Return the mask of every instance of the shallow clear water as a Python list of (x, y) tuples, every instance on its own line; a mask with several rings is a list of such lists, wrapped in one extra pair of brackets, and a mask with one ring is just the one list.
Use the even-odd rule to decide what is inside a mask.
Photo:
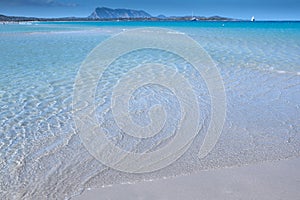
[[(85, 189), (118, 183), (122, 183), (174, 176), (195, 172), (200, 170), (240, 165), (273, 160), (283, 159), (300, 155), (300, 22), (260, 22), (256, 23), (240, 22), (88, 22), (43, 22), (43, 23), (0, 25), (0, 194), (1, 199), (38, 199), (47, 197), (51, 199), (69, 198)], [(201, 84), (195, 87), (201, 106), (201, 122), (204, 128), (200, 132), (189, 150), (178, 160), (166, 168), (153, 173), (141, 174), (131, 174), (119, 172), (105, 166), (90, 155), (83, 145), (76, 131), (72, 115), (72, 105), (73, 85), (81, 63), (93, 48), (109, 37), (128, 29), (148, 26), (171, 28), (185, 33), (197, 41), (210, 55), (219, 69), (224, 82), (227, 98), (227, 115), (222, 135), (213, 151), (205, 158), (199, 159), (197, 155), (210, 119), (210, 103), (205, 85), (199, 76), (190, 82), (198, 80)], [(186, 63), (175, 56), (165, 52), (150, 50), (144, 50), (125, 55), (112, 64), (98, 84), (96, 101), (105, 100), (97, 109), (99, 123), (107, 124), (108, 138), (120, 147), (128, 150), (139, 143), (133, 138), (125, 135), (116, 129), (110, 112), (103, 112), (110, 103), (111, 90), (117, 79), (129, 70), (132, 64), (155, 60), (176, 65), (179, 72), (184, 72), (186, 77), (192, 77), (193, 70), (183, 70)], [(170, 140), (179, 118), (178, 103), (169, 90), (156, 85), (142, 87), (135, 92), (128, 109), (133, 113), (146, 112), (152, 105), (161, 104), (165, 106), (169, 116), (166, 126), (158, 136), (145, 141), (135, 150), (141, 152), (151, 149), (159, 148)], [(146, 113), (133, 115), (133, 120), (142, 125), (150, 122)]]

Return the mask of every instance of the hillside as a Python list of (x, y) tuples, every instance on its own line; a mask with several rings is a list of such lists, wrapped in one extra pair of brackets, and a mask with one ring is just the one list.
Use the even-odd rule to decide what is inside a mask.
[(151, 18), (152, 16), (146, 12), (142, 10), (123, 9), (114, 9), (103, 7), (99, 7), (95, 9), (95, 11), (87, 18), (96, 19), (108, 19), (127, 18)]

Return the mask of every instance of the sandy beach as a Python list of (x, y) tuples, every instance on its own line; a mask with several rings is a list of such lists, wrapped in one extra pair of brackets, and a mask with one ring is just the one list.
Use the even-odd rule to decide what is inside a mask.
[(287, 199), (294, 200), (299, 199), (300, 193), (299, 189), (300, 187), (300, 157), (292, 159), (262, 163), (239, 167), (226, 168), (222, 169), (205, 171), (190, 175), (163, 180), (157, 180), (149, 182), (143, 182), (135, 184), (114, 185), (110, 187), (102, 188), (91, 190), (87, 190), (79, 196), (72, 198), (72, 200), (102, 200), (106, 199), (115, 200), (124, 200), (137, 199), (150, 200), (154, 199), (159, 200), (166, 200), (170, 199), (175, 200), (194, 200), (199, 199), (206, 200), (226, 200), (244, 199), (255, 200), (272, 200)]

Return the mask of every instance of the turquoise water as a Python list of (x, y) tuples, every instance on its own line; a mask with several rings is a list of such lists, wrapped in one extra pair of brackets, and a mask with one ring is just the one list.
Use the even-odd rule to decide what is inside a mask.
[[(300, 22), (294, 22), (124, 22), (41, 22), (32, 23), (0, 25), (0, 181), (0, 199), (36, 199), (47, 198), (54, 199), (69, 198), (85, 189), (118, 183), (125, 183), (193, 173), (200, 170), (256, 163), (271, 160), (284, 159), (300, 155), (300, 55)], [(189, 150), (177, 161), (168, 167), (153, 173), (141, 174), (126, 174), (106, 167), (90, 155), (83, 145), (76, 131), (72, 115), (72, 103), (73, 87), (77, 73), (82, 62), (93, 48), (106, 39), (121, 32), (140, 27), (161, 27), (174, 29), (184, 33), (198, 42), (212, 58), (220, 72), (224, 82), (227, 99), (227, 117), (221, 137), (213, 151), (205, 158), (199, 160), (196, 156), (209, 122), (210, 112), (210, 102), (205, 84), (201, 78), (194, 79), (201, 84), (195, 86), (201, 106), (200, 110), (203, 128)], [(185, 61), (165, 52), (146, 50), (125, 55), (116, 61), (106, 73), (103, 79), (99, 81), (96, 100), (106, 100), (102, 107), (98, 108), (98, 120), (107, 125), (108, 136), (121, 147), (129, 149), (134, 144), (138, 142), (132, 138), (123, 136), (112, 123), (110, 114), (101, 117), (109, 102), (110, 90), (116, 82), (118, 76), (122, 76), (133, 64), (158, 60), (164, 63), (176, 63), (179, 72), (183, 72), (187, 78), (193, 75), (192, 71), (184, 72)], [(154, 145), (161, 139), (166, 143), (172, 138), (172, 134), (167, 135), (174, 130), (180, 114), (177, 110), (178, 103), (168, 90), (157, 86), (140, 88), (135, 94), (136, 98), (129, 106), (132, 111), (147, 111), (151, 105), (158, 104), (164, 105), (172, 117), (160, 136), (144, 142), (138, 151), (144, 151), (148, 148), (159, 148)], [(137, 123), (148, 124), (147, 113), (133, 117)], [(144, 99), (146, 93), (148, 97)]]

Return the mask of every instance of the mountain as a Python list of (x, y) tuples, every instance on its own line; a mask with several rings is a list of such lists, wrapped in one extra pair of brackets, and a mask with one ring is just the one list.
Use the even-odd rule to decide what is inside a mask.
[(152, 16), (146, 12), (142, 10), (123, 9), (114, 9), (103, 7), (99, 7), (95, 9), (95, 11), (87, 18), (94, 19), (108, 19), (127, 18), (151, 18)]
[[(10, 16), (0, 15), (0, 25), (9, 22), (37, 21), (113, 21), (117, 20), (124, 21), (182, 21), (243, 21), (241, 20), (235, 19), (217, 16), (208, 17), (192, 16), (173, 16), (167, 17), (163, 15), (158, 15), (157, 17), (153, 17), (146, 12), (141, 10), (121, 9), (112, 9), (103, 7), (101, 8), (96, 8), (94, 12), (88, 17), (72, 17), (50, 18), (42, 18), (30, 17), (14, 16)], [(190, 20), (193, 18), (194, 20)]]

